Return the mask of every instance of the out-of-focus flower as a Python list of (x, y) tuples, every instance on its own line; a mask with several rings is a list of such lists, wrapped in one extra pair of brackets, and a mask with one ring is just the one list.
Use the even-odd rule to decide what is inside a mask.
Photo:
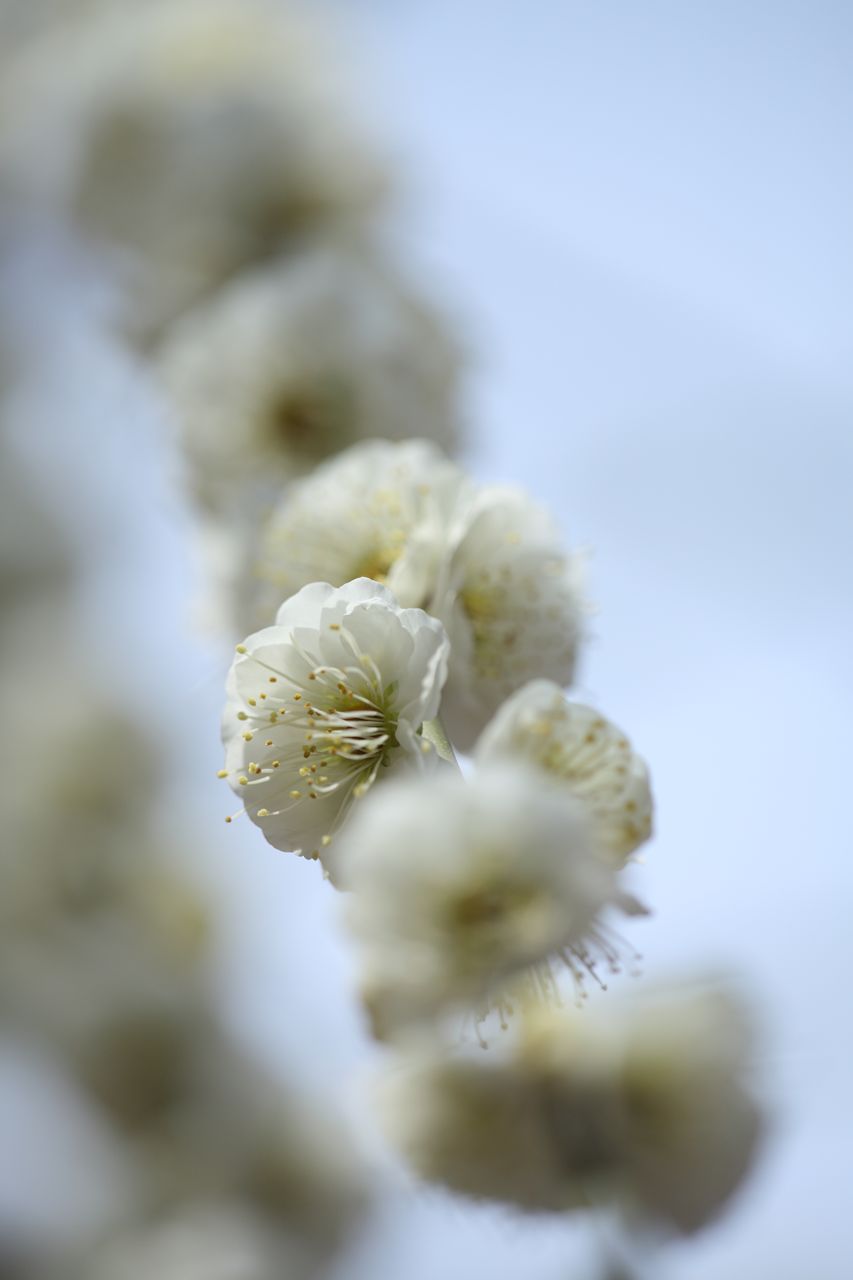
[[(373, 1195), (372, 1170), (334, 1100), (309, 1093), (299, 1084), (270, 1076), (210, 1017), (198, 1019), (188, 1038), (168, 1107), (161, 1108), (134, 1137), (132, 1149), (139, 1225), (87, 1248), (79, 1274), (106, 1277), (151, 1274), (180, 1277), (195, 1275), (204, 1262), (215, 1269), (197, 1274), (232, 1276), (225, 1264), (240, 1260), (251, 1280), (277, 1275), (298, 1278), (320, 1275), (368, 1213)], [(222, 1256), (217, 1262), (207, 1250), (212, 1239), (200, 1228), (215, 1216), (221, 1227)], [(163, 1265), (150, 1272), (139, 1271), (143, 1263)]]
[(502, 1200), (530, 1210), (557, 1210), (619, 1202), (630, 1215), (641, 1215), (679, 1232), (692, 1233), (716, 1216), (740, 1185), (752, 1161), (762, 1127), (759, 1110), (747, 1086), (748, 1056), (744, 1015), (729, 995), (717, 990), (696, 993), (677, 991), (620, 1011), (577, 1014), (541, 1006), (527, 1012), (519, 1042), (506, 1057), (492, 1056), (489, 1063), (439, 1054), (434, 1050), (389, 1077), (384, 1093), (384, 1116), (389, 1135), (422, 1176), (476, 1197)]
[(346, 914), (360, 951), (362, 993), (377, 1036), (384, 1039), (460, 1007), (481, 1015), (493, 1001), (501, 1006), (508, 983), (520, 972), (560, 956), (572, 967), (575, 951), (582, 956), (600, 910), (614, 895), (614, 871), (600, 855), (583, 806), (573, 797), (525, 766), (484, 770), (465, 783), (458, 775), (400, 783), (368, 801), (335, 845), (333, 868), (342, 886), (351, 890)]
[(373, 206), (385, 180), (372, 147), (355, 121), (343, 67), (305, 12), (262, 0), (150, 0), (93, 15), (38, 41), (3, 85), (0, 154), (9, 191), (67, 211), (90, 236), (129, 252), (133, 274), (128, 294), (127, 330), (149, 339), (188, 305), (244, 266), (287, 248), (306, 233), (358, 219)]
[(451, 451), (459, 441), (459, 348), (446, 323), (379, 254), (338, 245), (319, 248), (238, 277), (215, 298), (193, 310), (171, 331), (161, 350), (160, 367), (182, 431), (192, 487), (205, 508), (230, 517), (249, 503), (257, 507), (278, 498), (284, 485), (356, 442), (369, 438), (427, 437)]
[(572, 681), (582, 625), (579, 561), (562, 548), (560, 536), (551, 518), (524, 494), (510, 489), (488, 488), (480, 490), (469, 506), (462, 527), (455, 535), (432, 599), (426, 607), (445, 624), (451, 644), (452, 662), (441, 715), (455, 745), (466, 751), (504, 700), (533, 678), (546, 678), (565, 686)]
[(424, 721), (435, 718), (446, 674), (448, 647), (443, 626), (418, 609), (400, 609), (392, 593), (378, 583), (362, 578), (336, 589), (325, 583), (311, 583), (281, 605), (275, 625), (250, 636), (238, 649), (228, 677), (228, 698), (222, 722), (227, 764), (222, 774), (245, 803), (247, 813), (275, 847), (317, 857), (324, 854), (354, 799), (365, 794), (376, 781), (400, 766), (421, 766), (435, 760), (435, 754), (417, 733)]
[(564, 783), (590, 810), (599, 838), (620, 866), (651, 835), (653, 804), (647, 767), (620, 729), (590, 707), (567, 701), (561, 689), (548, 680), (536, 680), (523, 687), (504, 704), (482, 734), (475, 749), (478, 762), (524, 760)]
[[(33, 606), (52, 609), (64, 598), (64, 591), (70, 584), (73, 566), (66, 542), (52, 515), (48, 503), (41, 499), (38, 489), (22, 460), (17, 457), (5, 439), (0, 438), (0, 601), (2, 605), (2, 632), (12, 628), (22, 610), (32, 626), (31, 610)], [(0, 351), (0, 411), (5, 393), (3, 359)]]
[(430, 597), (459, 494), (465, 483), (462, 473), (429, 442), (417, 440), (395, 443), (377, 440), (358, 445), (324, 465), (289, 491), (264, 531), (257, 553), (256, 611), (269, 621), (279, 603), (308, 582), (322, 580), (338, 586), (360, 575), (388, 585), (401, 605), (422, 608)]
[[(56, 656), (53, 647), (45, 659), (18, 663), (15, 682), (0, 685), (0, 713), (16, 748), (0, 783), (6, 833), (0, 854), (0, 1015), (7, 1027), (21, 1029), (68, 1062), (78, 1078), (118, 1124), (134, 1127), (147, 1123), (160, 1108), (169, 1105), (206, 988), (202, 964), (210, 937), (210, 908), (196, 886), (164, 857), (148, 813), (158, 771), (153, 746), (131, 719), (81, 676), (57, 682), (49, 673)], [(50, 727), (32, 713), (33, 698), (50, 679)]]

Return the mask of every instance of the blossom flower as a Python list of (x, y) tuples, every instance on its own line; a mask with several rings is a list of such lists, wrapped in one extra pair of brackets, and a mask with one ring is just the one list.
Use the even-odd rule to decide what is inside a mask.
[(506, 1055), (478, 1061), (433, 1049), (414, 1057), (388, 1079), (381, 1096), (385, 1125), (392, 1139), (422, 1176), (475, 1197), (501, 1200), (529, 1210), (562, 1210), (618, 1202), (631, 1218), (640, 1215), (678, 1232), (691, 1233), (713, 1219), (736, 1191), (752, 1162), (762, 1127), (760, 1113), (747, 1085), (749, 1057), (743, 1013), (725, 991), (688, 992), (675, 990), (620, 1011), (572, 1013), (544, 1005), (526, 1012), (518, 1041)]
[(550, 517), (524, 494), (512, 489), (484, 488), (473, 497), (450, 545), (428, 610), (444, 622), (451, 643), (452, 663), (441, 714), (452, 740), (462, 750), (470, 750), (478, 734), (505, 699), (530, 680), (541, 676), (565, 686), (572, 681), (582, 625), (579, 561), (562, 549), (559, 533)]
[(222, 722), (227, 764), (222, 774), (246, 803), (246, 811), (273, 846), (316, 858), (326, 851), (354, 799), (363, 796), (379, 778), (400, 766), (423, 767), (436, 758), (418, 734), (423, 722), (435, 718), (446, 673), (448, 646), (442, 625), (418, 609), (401, 609), (389, 590), (363, 577), (336, 589), (326, 583), (311, 583), (282, 604), (274, 625), (252, 635), (239, 646), (228, 677), (228, 698)]
[(368, 438), (427, 437), (450, 451), (458, 444), (460, 350), (446, 322), (378, 253), (338, 244), (315, 248), (239, 276), (216, 296), (185, 315), (165, 339), (158, 357), (162, 379), (174, 404), (195, 493), (206, 510), (229, 518), (249, 502), (256, 509), (279, 498), (284, 485), (355, 443)]
[(314, 21), (268, 0), (154, 0), (99, 12), (36, 42), (8, 79), (3, 92), (2, 169), (10, 190), (23, 200), (65, 210), (86, 234), (129, 254), (128, 331), (148, 341), (187, 306), (247, 264), (295, 243), (316, 228), (344, 227), (373, 209), (386, 180), (373, 148), (354, 119), (353, 104), (343, 86), (344, 71)]
[(317, 577), (337, 583), (359, 570), (388, 580), (405, 603), (422, 607), (445, 624), (451, 644), (450, 672), (440, 714), (455, 745), (465, 751), (504, 700), (531, 679), (542, 675), (564, 684), (571, 681), (581, 629), (582, 606), (577, 559), (562, 551), (558, 533), (549, 517), (520, 491), (475, 487), (424, 442), (384, 445), (375, 441), (355, 446), (289, 491), (268, 525), (250, 582), (243, 587), (239, 608), (250, 610), (258, 599), (268, 611), (276, 589), (291, 589)]
[(478, 762), (522, 759), (564, 782), (590, 809), (600, 839), (620, 866), (651, 835), (653, 804), (647, 768), (621, 730), (590, 707), (567, 701), (561, 689), (550, 681), (538, 679), (523, 687), (503, 705), (478, 740), (475, 754)]
[[(535, 984), (539, 966), (559, 956), (573, 969), (586, 954), (588, 937), (596, 932), (598, 911), (615, 895), (613, 868), (599, 855), (583, 806), (548, 780), (522, 766), (484, 770), (466, 782), (455, 775), (398, 783), (364, 806), (335, 847), (333, 868), (342, 887), (351, 890), (346, 918), (360, 950), (362, 994), (378, 1038), (389, 1038), (462, 1006), (477, 1015), (504, 1004), (507, 984), (528, 969)], [(550, 994), (547, 976), (538, 979)]]
[(361, 575), (388, 585), (401, 605), (421, 608), (430, 597), (458, 497), (466, 482), (460, 470), (425, 439), (394, 443), (375, 439), (351, 448), (292, 487), (268, 523), (257, 551), (254, 609), (266, 622), (279, 602), (310, 581), (325, 580), (339, 585)]
[[(168, 1107), (149, 1120), (138, 1143), (132, 1145), (134, 1199), (118, 1224), (120, 1230), (92, 1243), (81, 1258), (80, 1278), (154, 1275), (174, 1278), (240, 1275), (265, 1280), (274, 1275), (311, 1278), (325, 1274), (332, 1258), (369, 1214), (373, 1191), (370, 1164), (333, 1098), (307, 1090), (293, 1080), (274, 1077), (243, 1051), (213, 1017), (188, 1029), (178, 1085)], [(232, 1233), (241, 1222), (246, 1230)]]

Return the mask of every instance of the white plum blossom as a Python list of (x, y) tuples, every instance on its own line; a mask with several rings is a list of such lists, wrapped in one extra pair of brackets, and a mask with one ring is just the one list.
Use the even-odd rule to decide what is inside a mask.
[(442, 625), (418, 609), (401, 609), (389, 590), (363, 577), (337, 589), (326, 583), (312, 583), (281, 604), (275, 624), (248, 637), (238, 648), (229, 674), (222, 732), (227, 754), (222, 775), (245, 802), (245, 810), (273, 846), (309, 857), (324, 857), (353, 800), (366, 794), (373, 784), (401, 767), (423, 768), (437, 757), (419, 734), (423, 722), (435, 718), (446, 674), (448, 644)]
[(631, 1219), (640, 1217), (672, 1232), (692, 1233), (713, 1219), (739, 1187), (755, 1155), (763, 1123), (749, 1088), (749, 1047), (743, 1011), (725, 990), (674, 990), (623, 1008), (576, 1013), (543, 1005), (525, 1010), (519, 1037), (511, 1049), (483, 1061), (433, 1048), (414, 1054), (390, 1075), (380, 1095), (385, 1126), (392, 1140), (422, 1176), (474, 1197), (501, 1200), (528, 1210), (562, 1210), (618, 1204)]
[(356, 120), (343, 62), (307, 11), (264, 0), (148, 0), (139, 3), (96, 7), (90, 15), (40, 38), (6, 77), (0, 97), (0, 159), (7, 190), (25, 203), (58, 210), (90, 237), (127, 255), (127, 330), (149, 341), (182, 310), (246, 265), (297, 244), (319, 228), (345, 227), (374, 209), (386, 180), (373, 146)]
[(425, 437), (452, 451), (460, 435), (459, 380), (461, 361), (459, 346), (444, 319), (383, 255), (361, 247), (327, 244), (240, 275), (214, 297), (189, 312), (170, 332), (159, 352), (159, 369), (180, 426), (194, 494), (209, 512), (230, 517), (250, 502), (256, 510), (278, 499), (285, 484), (363, 439)]
[(478, 762), (522, 760), (537, 766), (565, 784), (590, 809), (599, 838), (620, 866), (651, 835), (653, 804), (647, 767), (620, 729), (591, 707), (568, 701), (559, 687), (548, 680), (536, 680), (523, 687), (503, 705), (478, 740), (475, 754)]
[(476, 493), (453, 535), (432, 599), (426, 607), (445, 624), (451, 644), (452, 662), (441, 716), (455, 745), (466, 751), (505, 699), (533, 678), (546, 678), (565, 686), (572, 681), (582, 626), (583, 606), (578, 558), (563, 549), (559, 532), (550, 516), (520, 491), (489, 486)]
[[(360, 810), (334, 849), (334, 872), (341, 886), (350, 890), (346, 919), (359, 948), (362, 995), (377, 1037), (389, 1039), (459, 1008), (482, 1016), (492, 1004), (503, 1010), (507, 986), (524, 970), (536, 984), (537, 967), (558, 956), (571, 968), (586, 962), (587, 939), (596, 932), (598, 912), (615, 896), (613, 868), (599, 854), (584, 808), (569, 794), (530, 770), (520, 767), (483, 770), (468, 781), (450, 773), (387, 787)], [(553, 993), (548, 975), (540, 979), (548, 994)]]
[(578, 558), (564, 551), (556, 525), (542, 509), (518, 490), (475, 486), (424, 441), (384, 444), (374, 441), (356, 445), (287, 492), (247, 562), (255, 565), (243, 586), (240, 608), (247, 612), (258, 599), (269, 615), (276, 594), (317, 578), (337, 583), (359, 571), (389, 582), (405, 604), (418, 605), (443, 622), (451, 642), (450, 672), (440, 714), (455, 745), (466, 751), (505, 699), (533, 678), (545, 677), (564, 685), (572, 680), (583, 615)]
[(268, 523), (256, 549), (257, 561), (252, 579), (256, 594), (255, 609), (262, 621), (270, 620), (279, 602), (310, 581), (323, 580), (338, 585), (363, 575), (388, 586), (402, 605), (422, 608), (431, 596), (448, 529), (466, 482), (461, 471), (425, 439), (395, 443), (376, 439), (353, 447), (320, 467), (290, 489)]

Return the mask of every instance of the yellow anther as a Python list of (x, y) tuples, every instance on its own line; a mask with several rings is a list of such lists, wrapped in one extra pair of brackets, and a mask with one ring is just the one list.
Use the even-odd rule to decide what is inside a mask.
[(249, 778), (245, 775), (240, 775), (237, 782), (241, 785), (248, 785)]
[(341, 628), (339, 624), (333, 624), (329, 624), (329, 629), (335, 631), (340, 631)]
[(225, 769), (220, 769), (217, 773), (217, 778), (222, 779), (226, 778), (228, 775), (228, 771)]
[(256, 699), (250, 697), (247, 700), (248, 705), (253, 706), (253, 707), (257, 705)]
[(240, 736), (247, 742), (252, 742), (254, 734), (250, 731), (246, 731)]
[(332, 838), (330, 835), (324, 835), (321, 840), (321, 842), (324, 847), (328, 847), (331, 844)]
[(301, 798), (301, 792), (297, 789), (292, 789), (289, 794), (291, 799), (297, 799)]
[(237, 719), (241, 721), (246, 721), (249, 717), (247, 713), (243, 711), (239, 711), (237, 714)]
[(242, 644), (239, 644), (235, 646), (237, 654), (244, 654), (248, 652), (246, 646)]
[(260, 818), (265, 818), (269, 816), (269, 810), (265, 808), (262, 808), (258, 810), (257, 816)]

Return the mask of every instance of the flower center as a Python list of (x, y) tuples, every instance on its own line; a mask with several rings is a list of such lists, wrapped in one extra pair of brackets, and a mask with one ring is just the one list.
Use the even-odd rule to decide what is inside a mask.
[(286, 388), (271, 404), (267, 412), (270, 435), (276, 444), (308, 459), (319, 460), (337, 451), (347, 442), (346, 399), (342, 387), (333, 378), (318, 378), (313, 383)]
[[(258, 818), (277, 817), (298, 805), (334, 796), (339, 800), (337, 815), (323, 841), (328, 843), (350, 800), (365, 793), (375, 780), (379, 769), (398, 745), (396, 736), (397, 720), (395, 705), (396, 681), (386, 685), (375, 662), (347, 637), (354, 661), (348, 665), (332, 666), (321, 663), (316, 657), (293, 645), (306, 670), (301, 679), (253, 656), (263, 681), (256, 694), (246, 699), (246, 709), (236, 713), (248, 726), (242, 735), (247, 743), (263, 738), (263, 748), (237, 781), (246, 788), (260, 787), (258, 807), (246, 802)], [(278, 807), (262, 804), (266, 792)], [(310, 850), (310, 856), (319, 856), (319, 850)]]

